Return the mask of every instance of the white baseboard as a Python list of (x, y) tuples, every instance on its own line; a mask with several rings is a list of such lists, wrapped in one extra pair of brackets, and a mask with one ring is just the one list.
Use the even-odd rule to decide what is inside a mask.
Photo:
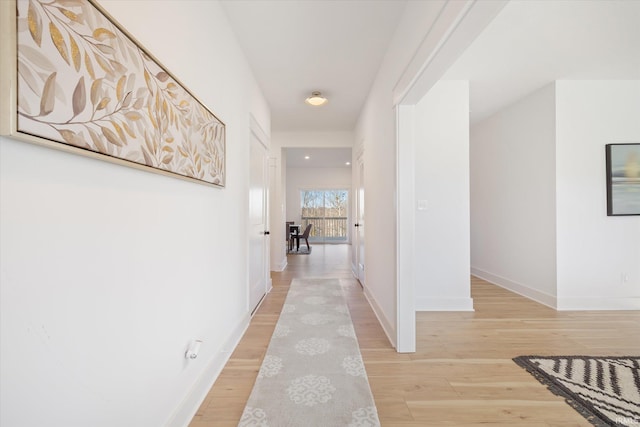
[(364, 295), (367, 300), (384, 331), (388, 339), (394, 348), (397, 348), (396, 336), (395, 332), (395, 328), (385, 315), (379, 304), (377, 302), (374, 296), (370, 293), (366, 287), (364, 287)]
[(219, 375), (248, 327), (250, 322), (250, 316), (247, 314), (236, 327), (233, 331), (231, 335), (209, 362), (196, 381), (188, 394), (174, 412), (166, 427), (187, 427), (190, 423)]
[(592, 298), (576, 297), (558, 297), (541, 292), (521, 284), (477, 268), (471, 267), (471, 274), (503, 288), (560, 311), (581, 311), (590, 310), (594, 311), (609, 310), (640, 310), (640, 297), (628, 297), (608, 298), (596, 297)]
[(441, 298), (419, 297), (416, 300), (416, 311), (474, 311), (472, 298)]
[(287, 257), (285, 256), (282, 261), (278, 264), (277, 263), (275, 264), (272, 263), (271, 267), (271, 271), (275, 271), (280, 272), (284, 271), (287, 266)]
[(358, 278), (358, 274), (357, 265), (353, 263), (351, 263), (351, 270), (353, 275), (357, 280)]
[(558, 298), (557, 307), (557, 311), (573, 311), (590, 310), (594, 311), (607, 310), (619, 311), (628, 310), (640, 310), (640, 297), (627, 297), (623, 298)]
[(471, 266), (471, 274), (503, 288), (552, 308), (557, 309), (558, 300), (555, 296), (533, 289), (525, 285), (488, 272)]

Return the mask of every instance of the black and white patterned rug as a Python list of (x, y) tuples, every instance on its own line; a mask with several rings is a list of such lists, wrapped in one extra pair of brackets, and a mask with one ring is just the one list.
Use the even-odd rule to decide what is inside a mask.
[(640, 427), (640, 357), (548, 356), (520, 356), (513, 359), (517, 364), (525, 369), (557, 395), (564, 397), (566, 401), (592, 424), (598, 426)]
[(239, 427), (344, 427), (379, 427), (380, 425), (354, 328), (339, 279), (294, 279), (291, 285), (254, 386), (239, 423)]

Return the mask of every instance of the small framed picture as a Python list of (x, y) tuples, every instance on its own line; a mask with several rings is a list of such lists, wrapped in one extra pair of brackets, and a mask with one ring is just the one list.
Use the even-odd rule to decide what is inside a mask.
[(640, 143), (625, 143), (623, 144), (606, 144), (606, 169), (607, 191), (607, 216), (640, 215)]

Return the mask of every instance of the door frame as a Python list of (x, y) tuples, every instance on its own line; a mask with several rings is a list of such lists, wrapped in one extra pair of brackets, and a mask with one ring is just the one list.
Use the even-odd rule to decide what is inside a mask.
[[(250, 116), (249, 151), (249, 167), (251, 164), (251, 138), (255, 137), (258, 142), (262, 145), (265, 151), (264, 159), (263, 178), (263, 204), (262, 208), (263, 212), (265, 232), (263, 243), (264, 279), (265, 287), (265, 291), (263, 296), (255, 307), (251, 307), (251, 292), (250, 271), (251, 267), (249, 254), (247, 251), (247, 309), (253, 316), (264, 300), (264, 296), (270, 292), (272, 288), (272, 280), (270, 276), (270, 237), (269, 230), (270, 226), (269, 209), (269, 204), (270, 196), (269, 191), (270, 187), (269, 158), (269, 138), (255, 118), (252, 113)], [(248, 231), (251, 227), (250, 213), (247, 212), (247, 217)], [(249, 249), (251, 235), (248, 235), (247, 248)]]
[(455, 1), (444, 2), (439, 14), (430, 31), (420, 45), (393, 89), (393, 105), (395, 109), (396, 127), (396, 248), (396, 351), (401, 352), (416, 352), (415, 280), (416, 261), (415, 256), (415, 187), (413, 154), (415, 143), (415, 106), (440, 79), (452, 64), (499, 13), (509, 0), (480, 1), (476, 0)]
[(416, 352), (416, 346), (415, 274), (415, 217), (414, 213), (415, 201), (415, 172), (414, 155), (415, 105), (397, 105), (396, 110), (396, 159), (397, 163), (396, 172), (396, 180), (398, 188), (396, 206), (397, 211), (396, 232), (396, 263), (397, 267), (396, 276), (396, 302), (397, 306), (396, 315), (396, 351), (401, 352)]
[(356, 161), (356, 170), (354, 175), (357, 176), (354, 195), (355, 201), (354, 227), (355, 255), (354, 273), (363, 288), (365, 287), (365, 269), (363, 248), (364, 242), (360, 242), (366, 231), (361, 231), (364, 226), (364, 220), (361, 222), (361, 212), (364, 218), (364, 194), (365, 190), (364, 175), (364, 150), (358, 153)]

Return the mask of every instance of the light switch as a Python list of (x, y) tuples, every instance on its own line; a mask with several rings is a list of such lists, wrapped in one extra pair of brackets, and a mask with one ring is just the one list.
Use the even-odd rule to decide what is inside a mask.
[(427, 200), (418, 200), (417, 203), (417, 210), (422, 211), (426, 211), (428, 208), (428, 204)]

